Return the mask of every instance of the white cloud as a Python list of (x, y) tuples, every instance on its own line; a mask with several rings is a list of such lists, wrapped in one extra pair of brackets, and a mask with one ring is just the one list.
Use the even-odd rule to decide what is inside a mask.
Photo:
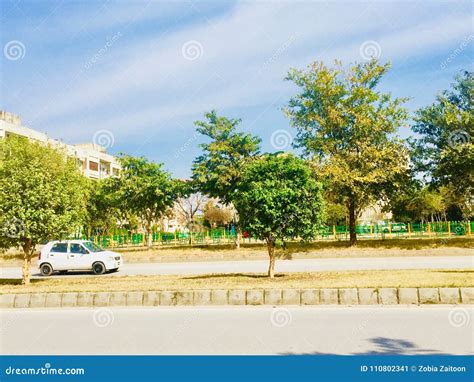
[[(211, 108), (225, 109), (270, 104), (277, 95), (289, 86), (281, 80), (290, 66), (304, 67), (314, 59), (332, 60), (336, 58), (348, 61), (361, 60), (358, 47), (366, 40), (375, 40), (380, 44), (382, 51), (381, 60), (397, 60), (422, 56), (435, 50), (440, 51), (465, 37), (471, 30), (471, 15), (432, 13), (420, 8), (412, 8), (409, 3), (398, 4), (382, 3), (377, 4), (358, 2), (339, 4), (319, 2), (289, 2), (271, 3), (240, 3), (232, 12), (197, 23), (180, 26), (167, 33), (143, 33), (140, 38), (125, 34), (94, 67), (84, 72), (68, 86), (68, 80), (78, 74), (87, 58), (70, 64), (71, 70), (67, 77), (50, 72), (51, 81), (43, 99), (27, 100), (33, 104), (32, 118), (37, 124), (65, 130), (64, 120), (72, 120), (72, 126), (85, 132), (103, 128), (127, 132), (133, 125), (133, 132), (137, 134), (150, 127), (166, 129), (166, 121), (174, 117), (184, 117), (200, 114)], [(198, 60), (190, 61), (182, 57), (181, 46), (189, 40), (200, 41), (204, 52)], [(96, 19), (91, 25), (94, 30), (122, 24)], [(163, 15), (151, 8), (136, 23)]]

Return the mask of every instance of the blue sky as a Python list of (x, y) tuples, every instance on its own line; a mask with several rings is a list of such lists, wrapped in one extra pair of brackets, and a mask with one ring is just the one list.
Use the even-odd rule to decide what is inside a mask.
[[(196, 135), (193, 121), (200, 119), (207, 110), (216, 109), (219, 114), (242, 119), (241, 128), (263, 137), (263, 151), (276, 151), (281, 141), (286, 142), (295, 134), (281, 110), (297, 88), (283, 80), (290, 67), (302, 68), (317, 59), (329, 63), (338, 58), (347, 63), (364, 60), (375, 53), (382, 62), (391, 61), (394, 66), (381, 85), (382, 89), (391, 92), (396, 96), (411, 97), (408, 107), (412, 110), (432, 102), (437, 92), (448, 87), (457, 73), (464, 69), (473, 70), (474, 45), (473, 6), (470, 1), (345, 1), (274, 1), (234, 2), (212, 1), (7, 1), (1, 1), (1, 79), (0, 109), (20, 114), (25, 125), (70, 143), (96, 141), (107, 144), (109, 152), (144, 156), (162, 163), (176, 176), (187, 177), (193, 159), (199, 152), (200, 137)], [(409, 129), (403, 127), (399, 133), (403, 138), (410, 134)]]

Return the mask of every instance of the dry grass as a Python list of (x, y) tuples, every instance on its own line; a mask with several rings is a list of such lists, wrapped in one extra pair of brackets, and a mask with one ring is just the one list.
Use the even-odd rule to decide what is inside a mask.
[(272, 280), (261, 274), (215, 274), (195, 276), (130, 276), (74, 277), (35, 279), (30, 287), (26, 287), (19, 285), (20, 280), (0, 280), (0, 293), (53, 292), (115, 291), (185, 290), (198, 289), (250, 289), (273, 288), (296, 288), (379, 287), (470, 287), (474, 286), (474, 270), (383, 270), (381, 271), (351, 271), (329, 272), (295, 273), (281, 274)]

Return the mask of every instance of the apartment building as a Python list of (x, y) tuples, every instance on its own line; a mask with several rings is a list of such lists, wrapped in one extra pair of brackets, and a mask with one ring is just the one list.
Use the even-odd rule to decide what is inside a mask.
[(121, 168), (117, 158), (107, 153), (105, 148), (95, 143), (87, 143), (71, 145), (62, 142), (52, 138), (45, 134), (22, 125), (20, 116), (4, 111), (0, 111), (0, 139), (10, 135), (22, 136), (34, 141), (36, 141), (63, 149), (67, 155), (72, 156), (76, 158), (81, 172), (87, 177), (93, 179), (102, 179), (114, 175), (118, 175)]

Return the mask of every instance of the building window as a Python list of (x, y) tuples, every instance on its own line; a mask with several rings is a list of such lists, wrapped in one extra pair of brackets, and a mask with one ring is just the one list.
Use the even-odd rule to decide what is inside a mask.
[(89, 169), (93, 171), (98, 171), (99, 167), (99, 164), (96, 162), (94, 162), (90, 161), (89, 164)]

